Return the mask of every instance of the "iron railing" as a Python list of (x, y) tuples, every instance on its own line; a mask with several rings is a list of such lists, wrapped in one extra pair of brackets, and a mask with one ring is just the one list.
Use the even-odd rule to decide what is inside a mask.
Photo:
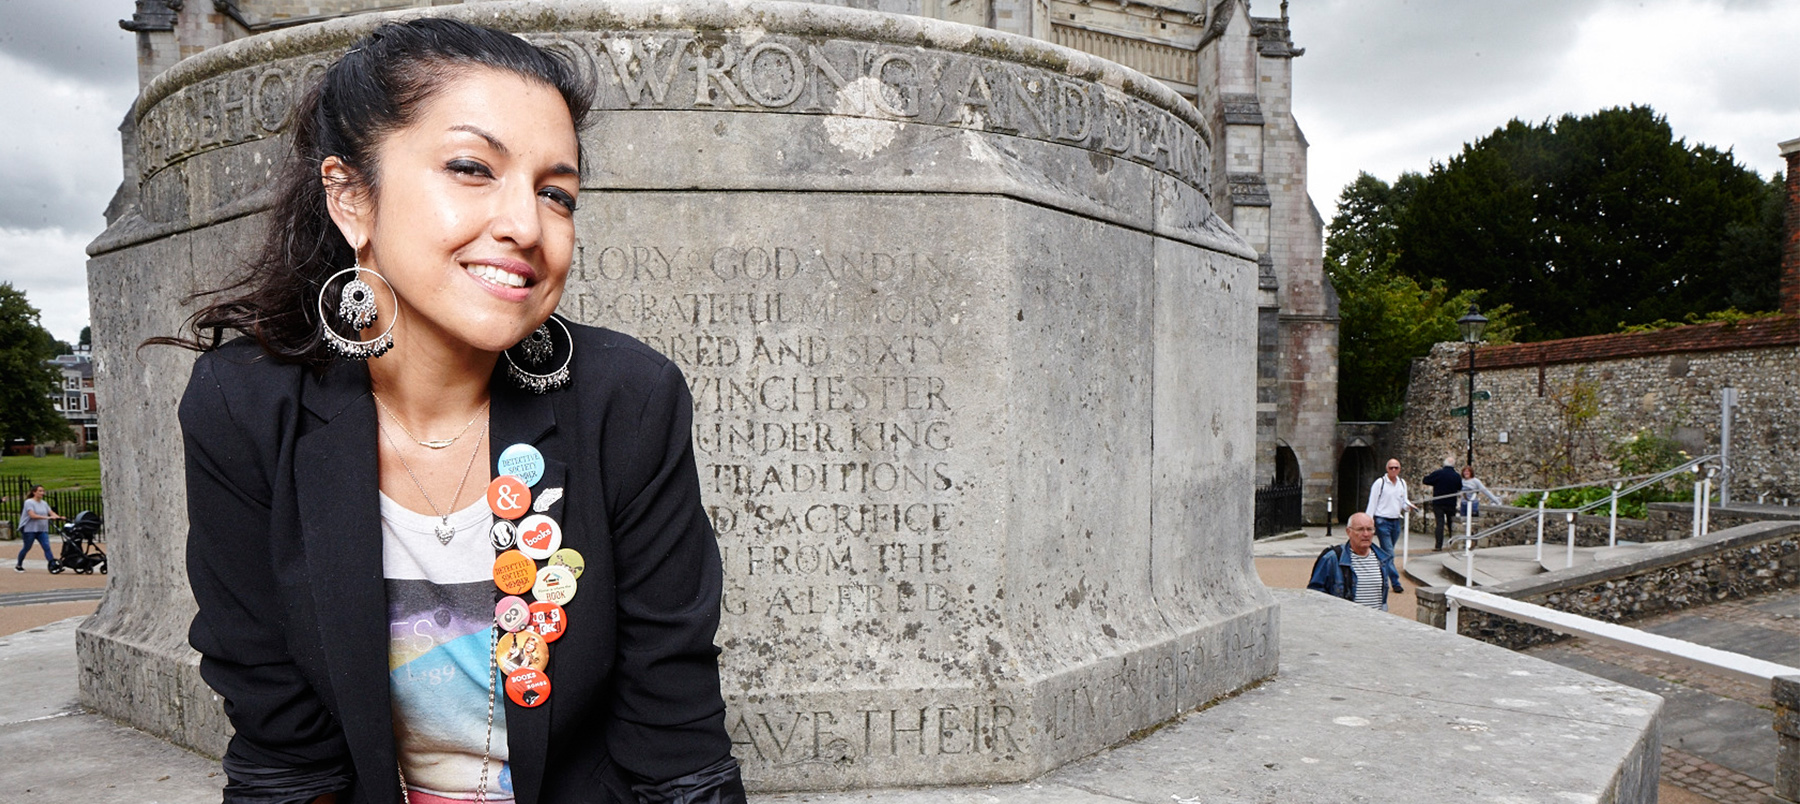
[(1261, 539), (1297, 529), (1302, 526), (1302, 484), (1271, 484), (1256, 489), (1255, 496), (1254, 538)]

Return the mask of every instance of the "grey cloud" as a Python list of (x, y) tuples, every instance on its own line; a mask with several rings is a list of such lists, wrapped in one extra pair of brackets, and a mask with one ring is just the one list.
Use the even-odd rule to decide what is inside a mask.
[(122, 77), (135, 83), (136, 59), (134, 35), (119, 28), (118, 21), (130, 17), (136, 4), (130, 0), (0, 0), (0, 51), (56, 74), (94, 83), (115, 83)]
[(1554, 60), (1546, 56), (1563, 50), (1575, 40), (1575, 24), (1594, 4), (1539, 0), (1498, 3), (1411, 2), (1396, 0), (1296, 0), (1291, 9), (1294, 40), (1308, 51), (1295, 65), (1296, 82), (1306, 82), (1318, 109), (1349, 119), (1377, 114), (1391, 118), (1429, 112), (1447, 105), (1460, 106), (1484, 95), (1506, 93), (1540, 84), (1554, 71)]

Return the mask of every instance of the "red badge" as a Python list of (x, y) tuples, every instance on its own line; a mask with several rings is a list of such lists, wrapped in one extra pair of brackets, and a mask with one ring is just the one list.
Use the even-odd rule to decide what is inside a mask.
[(567, 628), (566, 614), (562, 606), (553, 603), (540, 601), (529, 604), (529, 619), (526, 627), (540, 635), (547, 642), (556, 642)]
[(508, 674), (505, 683), (506, 694), (514, 703), (524, 707), (536, 707), (546, 701), (551, 691), (550, 682), (547, 676), (539, 670), (525, 667)]
[(509, 475), (504, 475), (494, 479), (490, 484), (487, 491), (487, 498), (490, 508), (495, 515), (507, 520), (516, 520), (528, 511), (531, 499), (530, 489), (519, 478)]

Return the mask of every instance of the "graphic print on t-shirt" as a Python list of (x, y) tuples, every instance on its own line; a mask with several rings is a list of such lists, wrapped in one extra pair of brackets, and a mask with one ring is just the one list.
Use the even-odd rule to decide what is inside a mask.
[(388, 598), (390, 681), (397, 747), (414, 804), (472, 801), (480, 779), (483, 752), (489, 753), (487, 799), (497, 804), (513, 800), (504, 712), (504, 677), (495, 679), (494, 727), (489, 741), (487, 720), (495, 602), (491, 568), (493, 550), (488, 538), (489, 517), (485, 501), (450, 516), (457, 535), (445, 546), (432, 535), (436, 520), (400, 507), (383, 495), (383, 571)]

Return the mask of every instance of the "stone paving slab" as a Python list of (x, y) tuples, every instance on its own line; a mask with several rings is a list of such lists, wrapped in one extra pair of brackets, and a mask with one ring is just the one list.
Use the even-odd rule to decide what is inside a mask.
[(1772, 728), (1772, 713), (1750, 704), (1671, 682), (1552, 646), (1532, 652), (1537, 656), (1587, 673), (1659, 695), (1663, 698), (1663, 738), (1670, 746), (1767, 784), (1774, 780), (1777, 738)]
[(79, 618), (72, 618), (0, 638), (0, 679), (5, 679), (9, 693), (0, 697), (0, 755), (9, 759), (0, 765), (0, 801), (9, 804), (165, 804), (218, 801), (224, 780), (215, 762), (83, 710), (77, 704), (77, 669), (73, 641)]
[[(1133, 742), (1066, 766), (1029, 785), (1005, 785), (953, 791), (868, 791), (759, 797), (760, 802), (836, 804), (926, 804), (930, 802), (1175, 802), (1554, 802), (1606, 800), (1606, 786), (1617, 774), (1636, 775), (1653, 790), (1658, 759), (1656, 722), (1661, 703), (1655, 696), (1499, 648), (1314, 593), (1277, 590), (1282, 609), (1281, 675)], [(1640, 786), (1619, 801), (1649, 799)], [(1642, 763), (1627, 771), (1627, 759)]]

